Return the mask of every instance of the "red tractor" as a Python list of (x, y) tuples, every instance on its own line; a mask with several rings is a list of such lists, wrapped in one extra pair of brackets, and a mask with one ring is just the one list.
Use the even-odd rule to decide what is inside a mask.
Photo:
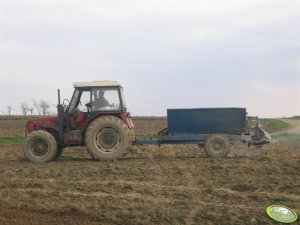
[(59, 103), (57, 107), (58, 113), (58, 117), (51, 117), (30, 119), (27, 124), (26, 129), (26, 138), (24, 144), (24, 152), (26, 157), (33, 162), (46, 162), (54, 160), (60, 156), (64, 147), (71, 146), (86, 146), (90, 154), (97, 160), (112, 160), (122, 157), (128, 153), (134, 139), (133, 123), (127, 111), (123, 95), (123, 88), (117, 81), (96, 81), (94, 82), (78, 82), (74, 83), (74, 92), (70, 103), (66, 98), (63, 102), (63, 105), (60, 104), (60, 94), (58, 90), (58, 99)]

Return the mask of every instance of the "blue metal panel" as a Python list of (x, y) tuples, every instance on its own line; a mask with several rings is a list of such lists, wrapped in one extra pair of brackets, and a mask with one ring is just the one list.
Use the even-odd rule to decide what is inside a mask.
[(196, 109), (167, 109), (168, 121), (168, 129), (169, 133), (205, 133), (209, 134), (214, 133), (241, 133), (245, 132), (246, 118), (246, 108), (200, 108)]
[[(203, 135), (199, 134), (197, 135), (194, 134), (190, 135), (162, 135), (159, 140), (153, 140), (147, 139), (143, 140), (139, 139), (132, 144), (137, 145), (152, 145), (171, 144), (203, 144), (208, 137), (210, 135)], [(250, 140), (250, 136), (245, 135), (231, 134), (227, 134), (225, 135), (229, 140), (230, 141), (243, 141)]]
[(161, 136), (161, 140), (164, 141), (178, 141), (176, 142), (185, 141), (205, 141), (208, 137), (209, 136), (199, 135), (163, 135), (165, 136)]
[(160, 140), (136, 140), (134, 143), (134, 145), (151, 145), (160, 144)]

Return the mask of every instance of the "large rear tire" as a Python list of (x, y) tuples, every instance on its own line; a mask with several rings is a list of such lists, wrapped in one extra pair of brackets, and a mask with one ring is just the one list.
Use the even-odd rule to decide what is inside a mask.
[(85, 143), (89, 153), (97, 160), (112, 160), (124, 157), (130, 150), (132, 144), (133, 138), (133, 133), (122, 120), (116, 117), (110, 116), (104, 116), (94, 120), (89, 126), (85, 134)]
[(36, 130), (38, 131), (34, 131), (28, 135), (25, 139), (23, 148), (25, 157), (30, 160), (30, 161), (39, 163), (44, 162), (48, 162), (54, 160), (57, 153), (57, 143), (53, 135), (45, 131), (41, 130)]
[(217, 135), (212, 135), (208, 137), (209, 138), (205, 141), (204, 148), (205, 152), (208, 157), (216, 158), (220, 158), (225, 157), (227, 156), (230, 150), (230, 143), (227, 137), (223, 135), (215, 134)]

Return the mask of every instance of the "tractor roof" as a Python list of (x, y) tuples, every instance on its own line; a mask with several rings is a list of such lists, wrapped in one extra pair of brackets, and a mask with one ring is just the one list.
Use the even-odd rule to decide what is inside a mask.
[(118, 86), (122, 86), (116, 81), (93, 81), (91, 82), (74, 82), (73, 84), (74, 88), (81, 87), (107, 87)]

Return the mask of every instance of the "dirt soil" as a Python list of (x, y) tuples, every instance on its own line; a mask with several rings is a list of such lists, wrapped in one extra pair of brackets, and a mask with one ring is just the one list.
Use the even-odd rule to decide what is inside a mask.
[[(33, 225), (54, 224), (58, 225), (117, 224), (203, 224), (207, 225), (212, 224), (228, 225), (237, 224), (277, 224), (266, 216), (265, 211), (266, 207), (272, 204), (282, 204), (290, 207), (300, 214), (300, 140), (274, 142), (259, 149), (253, 147), (249, 148), (241, 143), (236, 143), (232, 148), (228, 158), (216, 159), (207, 158), (203, 150), (194, 145), (174, 145), (133, 147), (131, 152), (125, 159), (107, 162), (98, 162), (93, 160), (84, 148), (67, 148), (57, 161), (44, 164), (36, 164), (26, 161), (23, 157), (22, 146), (18, 144), (0, 144), (0, 225)], [(153, 134), (167, 126), (165, 119), (135, 119), (137, 135)], [(0, 136), (7, 135), (23, 135), (25, 120), (13, 120), (11, 121), (0, 121)], [(287, 120), (291, 125), (290, 129), (283, 132), (299, 133), (299, 121), (293, 120)]]

